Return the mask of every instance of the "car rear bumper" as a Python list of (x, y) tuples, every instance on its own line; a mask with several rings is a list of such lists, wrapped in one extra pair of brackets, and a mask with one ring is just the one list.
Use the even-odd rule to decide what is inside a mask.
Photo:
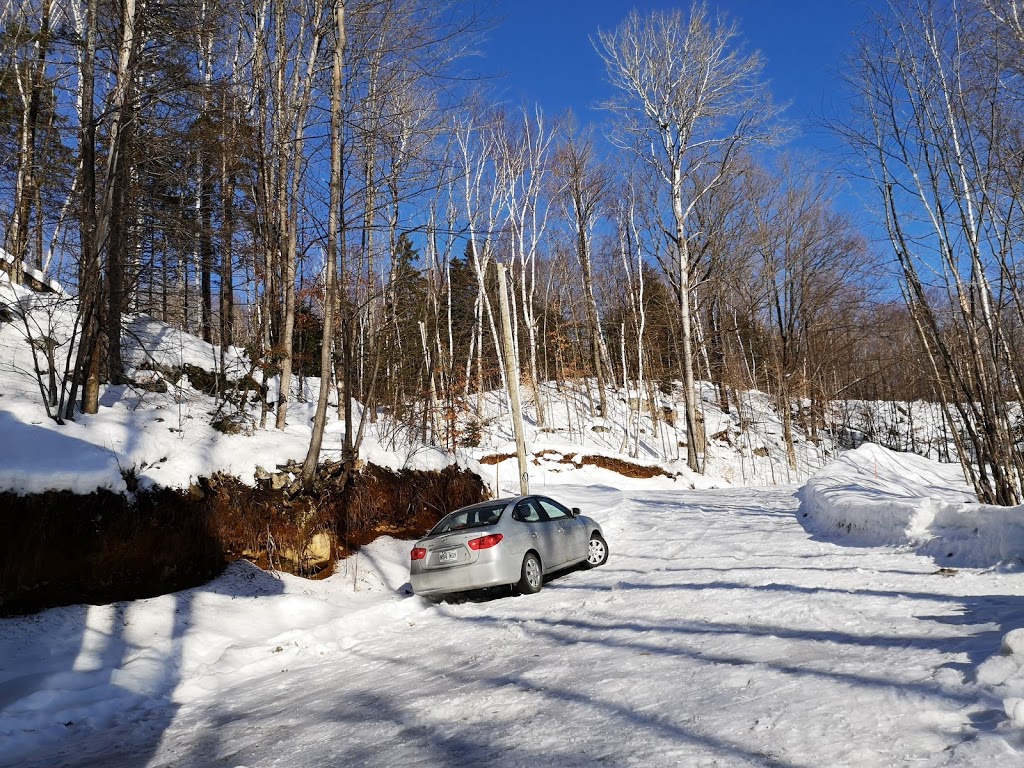
[(415, 594), (422, 595), (457, 592), (516, 583), (519, 579), (521, 564), (505, 560), (481, 561), (447, 568), (419, 569), (410, 572), (410, 584)]

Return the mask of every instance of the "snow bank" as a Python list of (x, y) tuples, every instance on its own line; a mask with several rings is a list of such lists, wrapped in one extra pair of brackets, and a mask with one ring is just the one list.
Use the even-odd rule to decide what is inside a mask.
[(977, 675), (978, 684), (987, 686), (1003, 699), (1003, 708), (1010, 723), (1017, 728), (1024, 728), (1024, 628), (1012, 630), (1003, 637), (1000, 652), (980, 665)]
[(43, 424), (23, 423), (12, 413), (0, 410), (0, 479), (0, 489), (12, 489), (21, 494), (36, 494), (55, 489), (71, 491), (78, 494), (89, 494), (100, 488), (121, 494), (127, 488), (119, 467), (117, 456), (110, 450), (92, 444), (82, 437), (83, 429), (80, 425), (72, 424), (62, 433)]
[(1021, 560), (1024, 556), (1024, 507), (1001, 507), (978, 504), (971, 488), (965, 483), (959, 465), (942, 464), (913, 454), (896, 453), (873, 444), (867, 444), (847, 453), (812, 476), (801, 490), (801, 512), (808, 527), (818, 532), (840, 535), (852, 543), (908, 547), (936, 558), (942, 565), (960, 567), (984, 567)]

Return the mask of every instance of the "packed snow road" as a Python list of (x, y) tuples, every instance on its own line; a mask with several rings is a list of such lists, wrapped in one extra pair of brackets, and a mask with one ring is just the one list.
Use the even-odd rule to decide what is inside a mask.
[[(0, 652), (17, 647), (21, 656), (0, 662), (0, 765), (204, 766), (739, 766), (984, 766), (1024, 764), (1019, 731), (1005, 729), (1001, 703), (974, 680), (976, 665), (998, 651), (1001, 636), (1024, 623), (1024, 575), (993, 570), (940, 570), (932, 559), (884, 549), (846, 547), (813, 537), (802, 528), (793, 489), (621, 493), (607, 488), (568, 488), (553, 495), (590, 513), (604, 525), (612, 555), (605, 567), (558, 575), (536, 596), (487, 595), (434, 604), (383, 587), (402, 565), (382, 548), (362, 557), (361, 575), (338, 573), (335, 586), (290, 580), (258, 598), (247, 593), (238, 571), (198, 591), (76, 614), (65, 608), (36, 617), (0, 622)], [(341, 584), (364, 584), (359, 591), (340, 595)]]

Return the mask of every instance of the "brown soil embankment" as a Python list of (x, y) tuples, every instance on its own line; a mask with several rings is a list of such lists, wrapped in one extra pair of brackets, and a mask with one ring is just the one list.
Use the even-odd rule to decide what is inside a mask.
[(448, 511), (485, 498), (486, 488), (478, 476), (453, 466), (441, 472), (404, 471), (394, 472), (370, 465), (334, 482), (318, 482), (315, 493), (291, 495), (267, 482), (255, 488), (223, 475), (202, 480), (186, 491), (163, 489), (136, 492), (132, 498), (101, 491), (85, 496), (60, 491), (26, 496), (0, 492), (0, 615), (24, 613), (63, 604), (101, 603), (152, 596), (202, 584), (218, 574), (228, 562), (244, 557), (262, 566), (305, 576), (329, 575), (335, 560), (384, 533), (404, 538), (420, 535)]

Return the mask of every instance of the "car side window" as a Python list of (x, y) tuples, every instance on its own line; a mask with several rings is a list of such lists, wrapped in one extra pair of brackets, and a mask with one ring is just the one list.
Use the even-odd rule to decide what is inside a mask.
[(537, 507), (533, 504), (531, 499), (527, 499), (518, 503), (513, 512), (513, 518), (518, 521), (525, 522), (538, 522), (542, 519), (538, 511)]
[(537, 499), (547, 518), (553, 521), (571, 518), (571, 513), (566, 509), (557, 503), (547, 499)]

